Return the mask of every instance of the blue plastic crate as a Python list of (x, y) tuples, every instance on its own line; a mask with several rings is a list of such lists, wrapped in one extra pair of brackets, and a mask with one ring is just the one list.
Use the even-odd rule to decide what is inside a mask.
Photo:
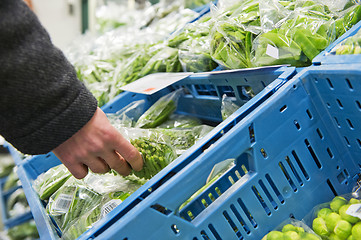
[(32, 213), (29, 211), (14, 217), (10, 217), (7, 210), (6, 204), (8, 199), (12, 193), (13, 193), (20, 188), (22, 186), (18, 186), (13, 188), (6, 191), (3, 190), (3, 187), (6, 180), (6, 178), (2, 178), (1, 180), (0, 178), (0, 205), (1, 211), (2, 223), (5, 229), (8, 229), (23, 223), (31, 219), (32, 219)]
[[(263, 68), (229, 71), (194, 74), (152, 95), (147, 95), (128, 92), (122, 93), (109, 103), (103, 106), (103, 110), (108, 113), (116, 112), (131, 102), (145, 98), (148, 107), (163, 95), (181, 87), (186, 89), (187, 93), (179, 99), (177, 113), (190, 115), (198, 117), (207, 122), (216, 122), (220, 123), (208, 134), (135, 192), (116, 208), (78, 239), (85, 239), (92, 238), (100, 234), (113, 224), (121, 220), (133, 209), (137, 209), (140, 204), (149, 200), (155, 193), (160, 188), (174, 177), (187, 165), (192, 165), (193, 161), (227, 132), (241, 119), (246, 118), (249, 113), (273, 94), (289, 79), (296, 73), (296, 69), (283, 66), (275, 66)], [(20, 178), (40, 234), (41, 239), (58, 239), (57, 231), (45, 211), (44, 204), (38, 197), (31, 185), (32, 181), (50, 168), (61, 163), (53, 154), (47, 154), (25, 159), (18, 169), (18, 174)], [(222, 94), (230, 96), (239, 104), (244, 104), (240, 109), (223, 122), (220, 111)], [(243, 93), (243, 87), (251, 87), (257, 95), (249, 100)]]
[(323, 51), (317, 56), (312, 61), (314, 65), (335, 64), (348, 64), (361, 63), (361, 56), (360, 54), (352, 55), (336, 55), (331, 53), (334, 48), (335, 47), (346, 39), (356, 34), (361, 28), (361, 21), (360, 21), (344, 34), (339, 38), (331, 44)]
[[(361, 65), (340, 65), (313, 66), (305, 69), (299, 73), (254, 110), (244, 117), (234, 119), (235, 125), (205, 151), (196, 156), (193, 160), (176, 172), (174, 176), (157, 188), (146, 200), (139, 203), (111, 225), (101, 229), (93, 235), (85, 234), (86, 237), (96, 236), (100, 239), (191, 239), (195, 240), (208, 239), (213, 240), (236, 239), (259, 240), (268, 232), (290, 216), (301, 219), (317, 204), (330, 201), (334, 196), (350, 192), (357, 179), (361, 164), (361, 80)], [(230, 158), (236, 159), (237, 164), (180, 211), (179, 206), (204, 185), (214, 164)]]

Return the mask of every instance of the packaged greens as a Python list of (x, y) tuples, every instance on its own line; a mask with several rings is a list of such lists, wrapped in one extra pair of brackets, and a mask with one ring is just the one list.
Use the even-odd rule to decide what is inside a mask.
[(30, 211), (30, 207), (29, 206), (23, 189), (21, 188), (19, 188), (11, 194), (8, 198), (6, 202), (7, 214), (8, 212), (9, 217), (15, 217)]
[(177, 90), (172, 92), (162, 97), (158, 100), (145, 112), (141, 116), (137, 121), (135, 127), (144, 128), (152, 128), (156, 127), (166, 121), (172, 113), (176, 110), (178, 102), (178, 100), (181, 95), (183, 91), (183, 89), (179, 89)]
[(293, 240), (301, 239), (310, 240), (321, 240), (321, 237), (320, 237), (312, 231), (312, 229), (308, 227), (305, 223), (299, 220), (293, 219), (290, 218), (285, 221), (279, 225), (276, 229), (270, 232), (261, 239), (264, 240), (280, 240), (284, 239), (284, 240), (288, 239)]
[[(279, 11), (284, 11), (284, 14), (280, 14), (273, 18), (268, 18), (269, 22), (265, 23), (263, 32), (256, 38), (253, 47), (254, 55), (252, 62), (254, 66), (262, 66), (284, 64), (289, 64), (300, 67), (310, 65), (313, 58), (326, 48), (330, 43), (336, 39), (358, 21), (361, 16), (358, 12), (360, 6), (353, 6), (343, 11), (331, 11), (327, 4), (316, 1), (299, 1), (293, 1), (288, 5), (276, 4), (272, 5)], [(269, 11), (270, 5), (264, 4), (263, 6), (267, 6)], [(271, 29), (272, 24), (274, 24), (273, 29)], [(266, 12), (265, 10), (260, 12)]]
[(346, 39), (332, 49), (331, 54), (341, 55), (354, 54), (361, 54), (361, 31), (359, 30), (356, 34)]
[(195, 117), (190, 116), (186, 115), (174, 114), (170, 115), (169, 119), (167, 120), (163, 123), (156, 127), (159, 128), (171, 129), (174, 128), (190, 128), (201, 125), (202, 124), (201, 120)]
[(21, 183), (18, 176), (16, 172), (16, 167), (14, 167), (13, 170), (8, 176), (3, 186), (3, 191), (7, 191), (13, 188), (21, 185)]
[(12, 172), (14, 167), (15, 167), (15, 163), (11, 156), (9, 155), (1, 158), (0, 165), (0, 178), (6, 177), (7, 176)]
[(145, 104), (145, 100), (137, 100), (139, 101), (134, 101), (129, 104), (115, 113), (107, 113), (107, 116), (111, 124), (117, 128), (126, 127), (132, 127), (136, 122), (142, 114), (144, 112)]
[(63, 186), (56, 191), (49, 199), (46, 209), (49, 215), (55, 222), (61, 231), (62, 231), (71, 225), (76, 220), (81, 216), (85, 214), (99, 204), (101, 200), (101, 194), (97, 193), (91, 189), (80, 180), (78, 180), (72, 177), (65, 182)]
[(356, 196), (351, 193), (338, 196), (336, 196), (328, 202), (320, 204), (314, 207), (310, 213), (305, 217), (304, 221), (310, 226), (312, 226), (313, 231), (324, 239), (349, 239), (347, 240), (361, 239), (361, 222), (360, 215), (358, 211), (361, 206), (361, 201), (358, 196)]
[(50, 169), (46, 172), (38, 176), (36, 180), (34, 180), (33, 185), (34, 190), (39, 194), (40, 199), (45, 200), (46, 200), (56, 191), (72, 176), (68, 169), (62, 164), (59, 165), (54, 167)]
[(175, 150), (169, 145), (165, 143), (159, 142), (152, 140), (147, 139), (149, 138), (139, 137), (141, 138), (133, 139), (130, 141), (141, 153), (143, 157), (144, 163), (142, 170), (138, 171), (133, 171), (134, 175), (140, 178), (149, 179), (155, 175), (165, 167), (177, 157)]
[[(31, 220), (13, 227), (8, 229), (7, 231), (7, 235), (9, 238), (9, 240), (32, 240), (39, 239), (39, 234), (34, 220)], [(4, 240), (8, 240), (6, 237)]]
[(74, 221), (73, 224), (67, 226), (64, 230), (64, 234), (62, 235), (62, 239), (69, 240), (77, 239), (78, 237), (93, 226), (97, 222), (105, 216), (125, 200), (129, 195), (129, 193), (119, 192), (113, 192), (108, 194), (103, 195), (101, 200), (98, 204)]

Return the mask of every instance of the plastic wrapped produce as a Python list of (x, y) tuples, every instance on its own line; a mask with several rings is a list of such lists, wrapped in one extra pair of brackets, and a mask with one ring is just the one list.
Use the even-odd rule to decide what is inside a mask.
[(67, 168), (62, 164), (59, 165), (54, 167), (50, 169), (46, 172), (38, 176), (38, 178), (33, 182), (33, 186), (35, 190), (39, 195), (40, 199), (45, 200), (46, 200), (65, 183), (71, 176), (71, 174)]
[(312, 229), (307, 226), (304, 222), (294, 219), (288, 219), (282, 223), (274, 230), (270, 232), (261, 239), (264, 240), (289, 240), (299, 240), (303, 239), (306, 240), (321, 240), (321, 237), (320, 237), (312, 231)]
[(359, 30), (356, 34), (346, 39), (336, 46), (334, 47), (330, 53), (331, 54), (341, 55), (356, 54), (361, 54), (361, 31)]
[(77, 219), (81, 216), (85, 214), (95, 206), (98, 205), (101, 200), (101, 194), (97, 193), (84, 184), (81, 180), (78, 180), (72, 177), (60, 188), (51, 196), (47, 205), (46, 209), (48, 213), (62, 231), (68, 227)]
[(323, 238), (321, 239), (349, 239), (347, 240), (360, 239), (361, 237), (361, 221), (360, 216), (358, 212), (361, 205), (361, 200), (357, 197), (356, 197), (352, 193), (334, 197), (331, 201), (315, 206), (309, 215), (305, 217), (305, 221), (314, 229), (312, 230)]
[(21, 188), (19, 188), (8, 197), (6, 204), (7, 212), (10, 218), (11, 217), (15, 217), (23, 214), (31, 210), (30, 209), (23, 189)]
[(180, 97), (183, 91), (183, 89), (179, 89), (166, 95), (162, 97), (153, 104), (147, 111), (143, 113), (137, 121), (135, 127), (144, 128), (152, 128), (156, 127), (164, 122), (169, 118), (171, 114), (173, 114), (177, 107), (179, 97)]

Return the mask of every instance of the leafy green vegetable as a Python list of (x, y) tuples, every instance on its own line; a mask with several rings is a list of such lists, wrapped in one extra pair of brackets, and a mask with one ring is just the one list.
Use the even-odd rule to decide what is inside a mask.
[(153, 128), (158, 126), (167, 120), (170, 116), (176, 109), (177, 108), (178, 100), (183, 90), (179, 89), (166, 95), (162, 97), (158, 100), (142, 115), (141, 115), (136, 124), (135, 127), (144, 128)]
[(38, 178), (34, 181), (33, 186), (34, 188), (37, 192), (42, 200), (46, 200), (55, 192), (72, 176), (71, 174), (66, 167), (62, 164), (59, 165), (50, 169), (46, 172), (43, 174), (38, 176)]
[(177, 157), (177, 156), (173, 148), (167, 144), (150, 140), (146, 138), (131, 139), (131, 143), (142, 153), (144, 162), (143, 169), (140, 171), (133, 171), (134, 175), (141, 178), (149, 179), (155, 175), (165, 167), (172, 161)]

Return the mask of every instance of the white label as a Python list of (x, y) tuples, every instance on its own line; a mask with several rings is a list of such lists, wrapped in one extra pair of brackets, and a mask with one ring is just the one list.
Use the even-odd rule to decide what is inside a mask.
[(122, 200), (118, 199), (113, 199), (109, 201), (102, 206), (101, 213), (101, 218), (102, 218), (112, 211), (114, 209), (121, 203), (122, 203)]
[(179, 73), (158, 73), (150, 74), (133, 82), (122, 87), (121, 86), (121, 90), (139, 93), (146, 94), (150, 95), (170, 85), (187, 77), (193, 73), (190, 72), (183, 72)]
[(53, 206), (53, 209), (60, 212), (68, 212), (68, 211), (73, 199), (73, 197), (72, 195), (64, 194), (60, 194), (56, 199)]
[(357, 217), (361, 219), (361, 204), (352, 204), (352, 206), (351, 204), (347, 210), (346, 209), (346, 214), (350, 215), (351, 216)]
[(279, 59), (279, 52), (278, 48), (275, 47), (269, 44), (267, 45), (266, 54), (274, 58)]

